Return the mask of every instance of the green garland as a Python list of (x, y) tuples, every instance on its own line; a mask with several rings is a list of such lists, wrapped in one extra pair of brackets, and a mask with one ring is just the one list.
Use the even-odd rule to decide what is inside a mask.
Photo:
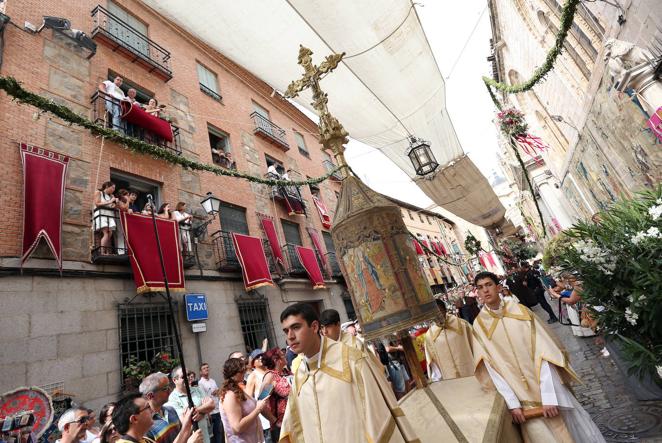
[(483, 249), (480, 241), (474, 237), (470, 231), (464, 241), (465, 248), (469, 254), (473, 255), (477, 255), (479, 251)]
[(198, 162), (188, 159), (169, 150), (120, 133), (95, 123), (71, 110), (67, 106), (60, 105), (49, 99), (24, 89), (16, 79), (10, 76), (4, 77), (0, 75), (0, 89), (3, 90), (17, 102), (31, 105), (70, 123), (88, 129), (92, 134), (104, 137), (108, 140), (118, 143), (133, 152), (153, 157), (190, 170), (210, 172), (217, 175), (244, 179), (256, 183), (273, 186), (304, 186), (321, 183), (342, 169), (346, 168), (351, 171), (348, 165), (343, 165), (336, 167), (323, 176), (301, 181), (273, 180), (219, 167), (214, 165)]
[[(555, 61), (562, 51), (564, 42), (572, 25), (575, 13), (581, 0), (568, 0), (564, 6), (561, 14), (559, 32), (557, 33), (554, 46), (550, 49), (542, 66), (536, 69), (530, 79), (520, 84), (510, 85), (496, 81), (488, 77), (483, 77), (483, 80), (488, 87), (488, 89), (495, 88), (507, 94), (526, 92), (531, 89), (539, 82), (544, 79), (553, 68)], [(493, 100), (497, 99), (493, 95)]]

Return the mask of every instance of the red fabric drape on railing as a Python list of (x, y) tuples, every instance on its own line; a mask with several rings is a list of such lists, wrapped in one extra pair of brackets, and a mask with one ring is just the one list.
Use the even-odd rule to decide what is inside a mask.
[(273, 283), (261, 239), (257, 237), (250, 236), (233, 232), (232, 237), (236, 255), (242, 268), (242, 275), (246, 291), (269, 285), (273, 286)]
[(298, 215), (305, 215), (305, 209), (302, 202), (295, 198), (290, 197), (286, 192), (284, 194), (283, 192), (285, 205), (289, 216)]
[(420, 255), (425, 255), (425, 253), (421, 245), (418, 240), (414, 240), (414, 246), (417, 254)]
[(315, 253), (312, 249), (300, 246), (296, 246), (295, 249), (298, 257), (302, 265), (306, 270), (313, 285), (313, 289), (320, 289), (325, 288), (324, 281), (321, 271), (316, 258)]
[(274, 223), (271, 219), (266, 218), (262, 218), (261, 223), (264, 230), (267, 238), (269, 242), (270, 248), (275, 261), (281, 264), (281, 266), (285, 266), (284, 258), (282, 252), (280, 248), (280, 244)]
[(59, 269), (62, 269), (61, 237), (63, 212), (64, 194), (69, 157), (58, 153), (24, 143), (20, 143), (20, 151), (23, 168), (23, 231), (21, 265), (28, 259), (38, 245), (42, 237), (54, 255)]
[(325, 269), (327, 267), (327, 263), (326, 250), (320, 237), (318, 231), (310, 227), (306, 227), (307, 230), (311, 239), (315, 249), (319, 255), (322, 265)]
[(128, 100), (123, 100), (120, 102), (122, 113), (121, 117), (126, 121), (149, 131), (155, 135), (164, 139), (169, 142), (172, 142), (174, 138), (172, 127), (169, 122), (148, 113), (142, 109), (139, 105), (135, 104), (132, 105)]
[(493, 254), (493, 252), (491, 252), (487, 254), (487, 257), (489, 262), (492, 266), (496, 266), (496, 263)]
[[(121, 211), (120, 217), (135, 282), (138, 293), (149, 292), (160, 292), (165, 291), (165, 287), (152, 217), (138, 214), (131, 214)], [(178, 223), (174, 220), (156, 218), (156, 223), (169, 286), (170, 290), (176, 292), (185, 292), (185, 284)]]
[(331, 219), (328, 210), (326, 206), (322, 200), (313, 195), (313, 201), (316, 206), (322, 222), (323, 227), (326, 229), (331, 229)]
[(448, 254), (448, 253), (443, 243), (441, 242), (439, 242), (439, 245), (443, 254), (447, 256)]

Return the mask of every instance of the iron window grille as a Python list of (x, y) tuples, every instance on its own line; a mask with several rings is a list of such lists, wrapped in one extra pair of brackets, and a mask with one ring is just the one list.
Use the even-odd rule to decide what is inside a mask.
[(275, 336), (268, 300), (265, 296), (256, 291), (250, 291), (252, 292), (240, 295), (235, 298), (239, 314), (241, 331), (247, 353), (262, 347), (262, 343), (265, 338), (268, 339), (269, 347), (277, 347), (278, 345)]
[[(123, 303), (118, 305), (119, 341), (120, 347), (121, 369), (123, 374), (126, 367), (133, 361), (144, 361), (151, 362), (158, 353), (167, 352), (170, 356), (177, 357), (174, 329), (170, 319), (168, 303), (163, 302), (155, 303)], [(173, 301), (175, 312), (177, 312), (177, 303)]]

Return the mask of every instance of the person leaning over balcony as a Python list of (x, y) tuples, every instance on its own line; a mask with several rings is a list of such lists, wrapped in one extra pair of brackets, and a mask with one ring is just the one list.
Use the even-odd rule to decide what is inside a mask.
[(128, 194), (129, 208), (133, 213), (140, 213), (141, 211), (139, 207), (136, 203), (137, 198), (138, 196), (138, 192), (130, 189)]
[(182, 244), (182, 250), (190, 252), (191, 250), (190, 231), (192, 220), (192, 215), (185, 212), (186, 207), (186, 203), (179, 201), (176, 206), (176, 210), (172, 212), (172, 218), (177, 221), (180, 226), (180, 236)]
[(163, 203), (160, 207), (155, 216), (165, 219), (170, 219), (172, 218), (169, 203)]
[(113, 232), (116, 228), (115, 217), (115, 208), (118, 202), (117, 198), (113, 196), (115, 189), (115, 184), (111, 181), (105, 181), (99, 189), (95, 191), (94, 199), (93, 226), (95, 232), (101, 232), (100, 249), (102, 255), (106, 255), (112, 252), (112, 240)]
[(150, 98), (147, 105), (144, 108), (147, 113), (156, 117), (160, 118), (160, 114), (162, 110), (158, 105), (158, 101), (154, 98)]
[(123, 80), (121, 76), (116, 76), (112, 82), (108, 80), (102, 82), (99, 86), (99, 91), (103, 93), (103, 97), (105, 102), (105, 108), (112, 119), (112, 127), (115, 129), (124, 130), (124, 126), (121, 117), (121, 111), (120, 100), (124, 100), (126, 97), (121, 87)]

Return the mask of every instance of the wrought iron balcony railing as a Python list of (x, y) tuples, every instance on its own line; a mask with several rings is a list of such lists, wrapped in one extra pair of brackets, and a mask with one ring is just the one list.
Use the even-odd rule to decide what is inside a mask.
[(212, 242), (216, 259), (216, 263), (219, 270), (225, 272), (235, 272), (241, 269), (232, 239), (231, 232), (220, 230), (215, 232), (211, 236)]
[[(327, 160), (323, 160), (323, 165), (327, 173), (332, 171), (336, 167), (331, 161)], [(331, 177), (337, 180), (341, 180), (342, 176), (338, 170), (331, 175)]]
[(306, 271), (299, 259), (296, 252), (295, 247), (298, 245), (287, 243), (282, 246), (283, 255), (286, 263), (285, 264), (287, 273), (291, 276), (303, 276), (307, 275)]
[(327, 252), (325, 255), (326, 257), (328, 272), (330, 272), (330, 277), (335, 278), (341, 278), (343, 277), (335, 252)]
[(170, 124), (173, 135), (173, 141), (168, 141), (146, 128), (136, 126), (128, 123), (119, 116), (112, 116), (116, 112), (120, 112), (121, 108), (121, 100), (111, 96), (101, 91), (97, 90), (91, 98), (92, 110), (93, 114), (92, 118), (95, 123), (100, 124), (113, 129), (121, 133), (170, 150), (180, 155), (182, 151), (181, 147), (179, 129), (177, 126)]
[(220, 94), (206, 86), (201, 83), (199, 85), (201, 91), (215, 100), (220, 101), (222, 100), (222, 96)]
[(289, 150), (289, 145), (286, 139), (285, 130), (276, 125), (267, 118), (257, 112), (254, 112), (249, 115), (253, 120), (255, 126), (254, 131), (255, 134), (261, 136), (279, 147), (285, 151)]
[[(119, 211), (115, 209), (99, 209), (92, 212), (92, 240), (91, 259), (93, 263), (128, 263), (128, 252), (123, 230), (121, 227), (119, 217)], [(104, 232), (107, 228), (110, 232), (110, 236), (104, 239)]]
[(172, 72), (170, 66), (170, 52), (150, 39), (145, 35), (98, 4), (91, 13), (93, 21), (92, 38), (105, 44), (115, 51), (120, 52), (125, 55), (134, 63), (138, 63), (167, 81), (172, 78)]

